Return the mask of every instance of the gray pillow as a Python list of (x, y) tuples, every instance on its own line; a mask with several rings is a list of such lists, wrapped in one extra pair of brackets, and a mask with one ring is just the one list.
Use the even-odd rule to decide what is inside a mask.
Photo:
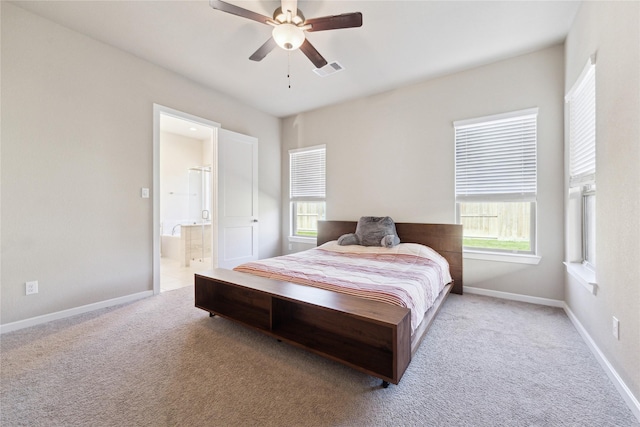
[(382, 246), (390, 248), (400, 243), (393, 220), (389, 217), (369, 217), (361, 217), (358, 221), (355, 234), (361, 246)]
[(350, 234), (345, 234), (339, 237), (337, 241), (338, 245), (346, 246), (351, 245), (359, 245), (359, 240), (357, 236), (353, 233), (348, 233)]

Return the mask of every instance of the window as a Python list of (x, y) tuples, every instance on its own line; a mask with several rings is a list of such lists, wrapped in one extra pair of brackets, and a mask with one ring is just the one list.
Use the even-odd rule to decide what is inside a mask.
[(326, 150), (325, 145), (289, 150), (290, 166), (290, 201), (291, 223), (291, 236), (316, 239), (317, 235), (317, 220), (325, 220), (326, 156)]
[(455, 122), (456, 208), (458, 223), (463, 224), (463, 239), (465, 250), (510, 254), (535, 254), (537, 174), (537, 107), (526, 110)]
[(574, 232), (568, 236), (569, 256), (569, 262), (580, 263), (589, 270), (595, 271), (596, 261), (596, 145), (595, 62), (590, 59), (575, 84), (566, 96), (569, 136), (569, 189), (568, 228)]

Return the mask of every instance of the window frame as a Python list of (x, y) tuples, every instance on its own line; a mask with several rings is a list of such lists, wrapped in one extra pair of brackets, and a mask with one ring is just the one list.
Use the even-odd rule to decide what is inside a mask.
[[(455, 166), (456, 184), (455, 190), (456, 206), (456, 222), (462, 224), (461, 204), (477, 202), (490, 203), (513, 202), (530, 202), (529, 239), (530, 250), (525, 251), (517, 250), (464, 246), (463, 251), (465, 258), (481, 259), (537, 264), (541, 259), (537, 255), (537, 148), (538, 140), (537, 129), (538, 107), (454, 122), (454, 138), (456, 154)], [(462, 142), (459, 137), (458, 133), (460, 129), (475, 129), (481, 133), (484, 126), (487, 130), (483, 135), (499, 139), (492, 127), (497, 126), (506, 126), (509, 130), (517, 129), (517, 122), (533, 126), (533, 138), (529, 134), (529, 139), (522, 137), (521, 149), (523, 153), (521, 159), (523, 163), (528, 162), (528, 168), (518, 173), (509, 174), (509, 184), (493, 192), (489, 191), (491, 185), (479, 183), (479, 188), (471, 190), (469, 195), (463, 192), (464, 187), (458, 184), (459, 178), (469, 167), (459, 160), (459, 151), (469, 150), (467, 148), (461, 149)], [(497, 172), (490, 177), (496, 182), (503, 178), (501, 173)], [(517, 152), (518, 147), (509, 148), (509, 156)], [(533, 154), (523, 154), (527, 147), (533, 150)], [(487, 153), (492, 152), (491, 144), (487, 144)], [(522, 130), (522, 136), (528, 131)], [(519, 192), (515, 187), (521, 186)], [(510, 138), (509, 143), (514, 142)]]
[[(324, 203), (325, 215), (326, 217), (326, 144), (312, 146), (289, 150), (289, 241), (294, 242), (307, 243), (311, 244), (317, 242), (317, 236), (299, 235), (297, 232), (297, 207), (298, 203)], [(295, 158), (300, 156), (302, 161), (311, 161), (316, 160), (312, 157), (319, 154), (320, 152), (320, 165), (314, 170), (313, 168), (305, 170), (308, 172), (319, 172), (317, 173), (298, 174), (294, 170), (295, 167), (299, 166), (296, 162)], [(308, 155), (307, 160), (302, 157)]]
[[(583, 258), (582, 263), (585, 268), (595, 271), (597, 265), (595, 247), (595, 227), (596, 215), (595, 208), (596, 198), (595, 183), (593, 184), (588, 184), (583, 186), (581, 194), (582, 198), (582, 213), (581, 217), (582, 221), (582, 250)], [(593, 213), (589, 208), (588, 199), (593, 197)], [(590, 225), (593, 225), (594, 229), (593, 234)]]

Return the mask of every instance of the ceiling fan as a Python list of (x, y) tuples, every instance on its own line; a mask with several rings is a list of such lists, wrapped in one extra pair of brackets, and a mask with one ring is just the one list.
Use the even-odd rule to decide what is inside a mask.
[(260, 14), (220, 0), (209, 0), (210, 6), (215, 9), (253, 20), (261, 23), (273, 26), (272, 37), (259, 48), (249, 59), (256, 61), (260, 61), (277, 46), (289, 51), (300, 49), (318, 69), (328, 64), (323, 57), (311, 44), (305, 36), (305, 32), (310, 32), (357, 27), (362, 26), (362, 14), (358, 12), (307, 19), (297, 7), (297, 0), (281, 0), (281, 6), (274, 11), (272, 18)]

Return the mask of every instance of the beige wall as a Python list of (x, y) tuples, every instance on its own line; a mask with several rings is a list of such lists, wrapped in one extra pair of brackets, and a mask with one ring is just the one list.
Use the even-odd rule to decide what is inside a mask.
[[(4, 324), (106, 300), (152, 290), (152, 199), (140, 199), (140, 187), (152, 187), (153, 156), (153, 107), (155, 103), (221, 123), (224, 128), (257, 137), (259, 141), (260, 207), (260, 256), (279, 255), (281, 230), (280, 123), (279, 119), (246, 106), (226, 96), (116, 49), (34, 15), (6, 2), (2, 2), (2, 176), (1, 246), (2, 252), (1, 314), (0, 323)], [(24, 281), (39, 280), (40, 293), (26, 297)]]
[[(468, 286), (558, 300), (563, 300), (563, 187), (563, 67), (564, 55), (563, 46), (555, 46), (540, 51), (377, 95), (289, 117), (283, 121), (283, 188), (283, 234), (284, 250), (288, 249), (286, 237), (288, 230), (288, 149), (321, 144), (327, 144), (327, 219), (355, 220), (364, 215), (389, 215), (398, 222), (421, 222), (450, 223), (455, 221), (454, 180), (454, 121), (539, 106), (538, 131), (538, 253), (543, 257), (539, 265), (530, 265), (465, 259), (464, 282)], [(292, 250), (302, 249), (304, 245), (294, 244)]]
[[(568, 275), (565, 284), (565, 299), (569, 307), (639, 401), (640, 398), (640, 116), (640, 2), (583, 2), (566, 42), (566, 60), (565, 91), (570, 90), (591, 54), (597, 53), (596, 68), (596, 176), (597, 187), (596, 226), (597, 274), (598, 292), (594, 296)], [(616, 340), (612, 333), (612, 316), (620, 320), (620, 339)]]

